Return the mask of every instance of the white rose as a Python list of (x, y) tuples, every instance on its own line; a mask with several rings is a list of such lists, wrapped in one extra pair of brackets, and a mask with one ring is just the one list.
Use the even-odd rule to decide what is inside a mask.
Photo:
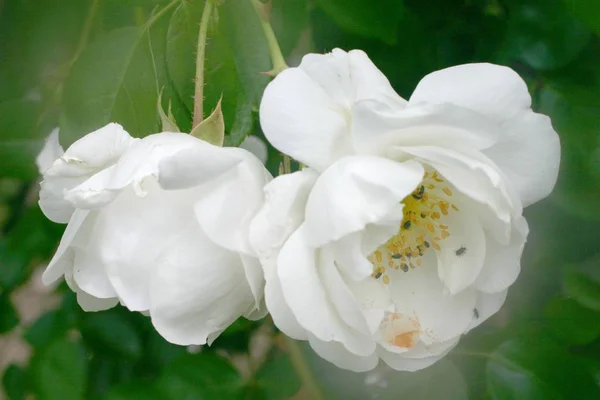
[(340, 367), (362, 372), (374, 368), (381, 359), (396, 370), (416, 370), (429, 366), (450, 351), (462, 335), (498, 311), (520, 270), (520, 257), (529, 230), (521, 209), (548, 195), (556, 182), (561, 147), (548, 117), (531, 112), (531, 100), (524, 81), (510, 68), (488, 64), (461, 65), (429, 74), (419, 84), (408, 102), (397, 95), (387, 80), (363, 52), (334, 50), (330, 55), (305, 55), (300, 66), (281, 72), (265, 90), (260, 110), (261, 124), (267, 139), (277, 148), (308, 167), (299, 172), (277, 178), (266, 186), (266, 203), (251, 225), (251, 242), (261, 256), (267, 282), (265, 290), (266, 303), (276, 325), (292, 338), (307, 340), (318, 354)]
[(70, 287), (77, 292), (80, 305), (87, 310), (99, 310), (109, 308), (120, 302), (133, 311), (148, 312), (157, 331), (171, 342), (184, 345), (209, 343), (241, 315), (251, 318), (264, 317), (263, 294), (264, 280), (260, 264), (248, 242), (248, 225), (263, 200), (262, 187), (272, 178), (257, 158), (243, 149), (217, 147), (183, 133), (161, 133), (134, 140), (119, 125), (111, 124), (73, 144), (44, 174), (40, 204), (47, 216), (60, 222), (70, 215), (69, 223), (56, 253), (43, 275), (43, 281), (48, 284), (64, 276)]

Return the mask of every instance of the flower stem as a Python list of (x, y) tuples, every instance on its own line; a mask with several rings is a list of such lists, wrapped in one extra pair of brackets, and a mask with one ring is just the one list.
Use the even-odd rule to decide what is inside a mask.
[(267, 42), (272, 62), (272, 70), (267, 73), (270, 75), (275, 76), (284, 70), (288, 67), (283, 56), (275, 34), (269, 21), (268, 11), (265, 4), (262, 3), (258, 0), (252, 0), (253, 5), (259, 17)]
[(91, 4), (83, 26), (77, 48), (70, 62), (69, 67), (75, 62), (85, 47), (89, 39), (93, 23), (96, 13), (98, 6), (98, 0), (93, 0)]
[(194, 96), (193, 124), (192, 129), (201, 123), (203, 119), (203, 103), (204, 97), (203, 93), (204, 83), (204, 68), (207, 33), (209, 23), (213, 8), (213, 0), (205, 0), (205, 3), (200, 23), (197, 46), (196, 59), (195, 87)]
[(303, 356), (300, 348), (295, 340), (283, 335), (290, 359), (305, 388), (308, 392), (309, 398), (313, 400), (324, 400), (324, 397), (306, 361)]

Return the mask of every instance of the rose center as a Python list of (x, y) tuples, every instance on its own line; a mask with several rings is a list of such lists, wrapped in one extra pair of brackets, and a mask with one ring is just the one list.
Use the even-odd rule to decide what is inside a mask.
[(440, 250), (439, 243), (451, 235), (448, 226), (441, 222), (444, 216), (448, 216), (450, 212), (457, 212), (458, 208), (451, 202), (452, 192), (448, 183), (434, 170), (426, 172), (420, 185), (408, 196), (400, 202), (404, 204), (403, 213), (403, 219), (400, 225), (398, 233), (372, 253), (368, 258), (373, 263), (373, 270), (372, 277), (376, 279), (382, 278), (383, 282), (388, 284), (390, 279), (387, 272), (392, 269), (407, 272), (411, 269), (422, 266), (422, 257), (430, 248)]

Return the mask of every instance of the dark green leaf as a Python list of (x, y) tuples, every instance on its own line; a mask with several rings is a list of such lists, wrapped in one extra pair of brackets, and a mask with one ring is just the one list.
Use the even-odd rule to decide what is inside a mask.
[(569, 13), (563, 2), (559, 1), (529, 0), (524, 1), (516, 0), (509, 7), (509, 30), (506, 45), (510, 53), (519, 58), (534, 68), (542, 70), (548, 70), (562, 67), (574, 60), (590, 40), (590, 32), (584, 25)]
[(365, 0), (317, 0), (317, 4), (343, 29), (349, 32), (367, 37), (378, 39), (388, 44), (393, 45), (396, 41), (396, 36), (398, 31), (398, 27), (403, 8), (403, 3), (395, 0), (383, 0), (376, 2)]
[(142, 354), (142, 344), (141, 339), (131, 320), (127, 318), (127, 314), (118, 313), (117, 310), (108, 310), (108, 311), (86, 314), (81, 329), (84, 340), (98, 352), (100, 353), (108, 351), (120, 356), (131, 359), (138, 359)]
[(202, 352), (198, 354), (187, 354), (175, 360), (165, 367), (164, 373), (158, 381), (158, 385), (165, 400), (195, 399), (217, 399), (221, 400), (234, 399), (239, 399), (242, 393), (243, 385), (242, 379), (237, 371), (228, 361), (213, 353), (206, 353)]
[(37, 122), (39, 118), (40, 106), (39, 102), (27, 100), (13, 100), (0, 103), (0, 177), (10, 177), (24, 179), (35, 179), (38, 174), (35, 162), (36, 157), (42, 148), (45, 136), (51, 132), (42, 133), (38, 128)]
[(139, 381), (132, 381), (134, 382), (129, 382), (112, 387), (108, 393), (102, 398), (105, 400), (140, 400), (138, 399), (151, 400), (155, 399), (158, 400), (164, 399), (163, 398), (159, 390), (157, 390), (151, 382)]
[(291, 362), (286, 354), (280, 354), (272, 358), (270, 358), (262, 367), (256, 376), (256, 383), (265, 395), (265, 398), (269, 400), (281, 400), (290, 398), (300, 390), (301, 383)]
[(550, 301), (546, 307), (545, 312), (548, 327), (555, 336), (567, 344), (572, 345), (583, 345), (591, 342), (600, 336), (600, 314), (583, 307), (575, 300), (563, 298), (555, 298)]
[(0, 294), (0, 334), (8, 332), (18, 325), (19, 321), (19, 317), (13, 305), (8, 292), (3, 292), (5, 293)]
[(486, 370), (486, 377), (488, 390), (493, 399), (517, 399), (521, 400), (536, 399), (592, 399), (600, 397), (600, 388), (596, 386), (593, 378), (586, 368), (584, 363), (553, 342), (541, 336), (528, 338), (516, 339), (505, 342), (495, 351), (490, 356)]
[(54, 249), (64, 227), (50, 221), (43, 215), (38, 206), (34, 205), (23, 213), (16, 224), (5, 236), (0, 238), (0, 264), (2, 268), (0, 275), (0, 287), (6, 290), (10, 290), (27, 280), (30, 271), (28, 267), (31, 261), (37, 257), (49, 257)]
[(302, 32), (307, 29), (309, 20), (308, 7), (308, 0), (273, 0), (269, 15), (269, 19), (275, 33), (282, 52), (287, 57), (298, 44)]
[(63, 144), (69, 144), (84, 135), (110, 122), (119, 122), (131, 135), (142, 136), (158, 132), (160, 128), (156, 107), (159, 91), (165, 84), (166, 75), (160, 69), (164, 64), (160, 57), (164, 52), (164, 40), (169, 16), (163, 15), (158, 18), (154, 18), (142, 27), (121, 28), (100, 36), (86, 47), (74, 65), (65, 85), (60, 125)]
[(37, 319), (27, 330), (24, 335), (24, 338), (35, 348), (39, 348), (45, 346), (50, 342), (63, 335), (69, 327), (62, 309), (59, 311), (51, 311), (44, 314)]
[(596, 34), (600, 34), (600, 3), (596, 0), (565, 0), (568, 8), (574, 15), (587, 25), (590, 29), (594, 30)]
[(86, 383), (87, 363), (84, 352), (80, 345), (63, 338), (53, 342), (47, 347), (41, 350), (35, 354), (31, 362), (31, 371), (35, 392), (40, 400), (63, 400), (67, 399), (71, 400), (83, 399)]
[(25, 399), (26, 394), (27, 390), (27, 375), (25, 370), (17, 365), (12, 364), (5, 370), (2, 381), (4, 389), (6, 394), (10, 400), (21, 400)]

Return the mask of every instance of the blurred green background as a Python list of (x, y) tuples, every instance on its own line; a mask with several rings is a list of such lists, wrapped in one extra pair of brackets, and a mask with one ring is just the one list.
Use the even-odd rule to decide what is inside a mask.
[[(63, 146), (111, 121), (119, 122), (133, 135), (141, 136), (160, 131), (158, 100), (166, 111), (170, 104), (180, 129), (190, 130), (197, 30), (203, 4), (200, 0), (0, 0), (0, 374), (6, 399), (310, 399), (306, 381), (315, 380), (325, 399), (600, 399), (600, 0), (272, 0), (270, 19), (289, 64), (296, 65), (304, 53), (328, 51), (335, 47), (365, 50), (401, 95), (407, 99), (418, 81), (428, 72), (462, 63), (485, 61), (512, 66), (528, 83), (536, 111), (550, 115), (563, 145), (559, 182), (551, 197), (525, 210), (531, 229), (519, 277), (502, 311), (463, 338), (459, 346), (432, 368), (416, 373), (399, 373), (383, 368), (363, 375), (340, 370), (314, 356), (304, 345), (288, 347), (268, 321), (236, 321), (211, 347), (187, 348), (168, 344), (154, 331), (147, 317), (118, 307), (107, 312), (83, 313), (66, 285), (43, 289), (38, 275), (54, 252), (64, 227), (46, 220), (37, 206), (38, 175), (34, 160), (50, 130), (59, 126)], [(259, 73), (272, 68), (258, 17), (249, 0), (224, 0), (210, 26), (206, 68), (205, 115), (211, 111), (222, 93), (228, 145), (237, 145), (249, 134), (261, 135), (256, 111), (268, 77)], [(271, 149), (268, 166), (274, 173), (281, 157)]]

